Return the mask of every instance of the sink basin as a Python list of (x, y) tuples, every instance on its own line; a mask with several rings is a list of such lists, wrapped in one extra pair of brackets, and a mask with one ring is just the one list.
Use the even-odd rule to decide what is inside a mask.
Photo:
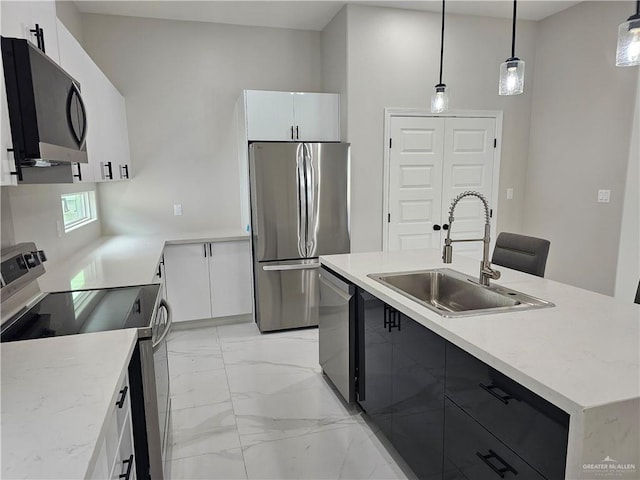
[(419, 303), (433, 311), (445, 317), (457, 317), (504, 312), (520, 311), (538, 308), (553, 307), (555, 304), (494, 284), (488, 287), (479, 284), (476, 279), (451, 269), (443, 268), (412, 272), (373, 274), (367, 276)]

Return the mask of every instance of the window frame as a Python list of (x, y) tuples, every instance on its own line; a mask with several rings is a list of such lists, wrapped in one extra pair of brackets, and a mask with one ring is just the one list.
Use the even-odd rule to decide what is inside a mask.
[[(97, 220), (97, 208), (95, 198), (95, 191), (86, 191), (82, 192), (64, 193), (60, 196), (61, 201), (62, 217), (62, 221), (65, 234), (93, 222)], [(75, 197), (74, 202), (79, 198), (82, 204), (84, 214), (81, 218), (68, 222), (65, 218), (65, 198)]]

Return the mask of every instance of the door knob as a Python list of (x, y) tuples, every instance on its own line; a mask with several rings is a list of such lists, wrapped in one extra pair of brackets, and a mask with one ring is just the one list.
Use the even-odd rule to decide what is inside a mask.
[(432, 227), (434, 231), (437, 231), (441, 230), (441, 226), (437, 224), (434, 224), (433, 227)]

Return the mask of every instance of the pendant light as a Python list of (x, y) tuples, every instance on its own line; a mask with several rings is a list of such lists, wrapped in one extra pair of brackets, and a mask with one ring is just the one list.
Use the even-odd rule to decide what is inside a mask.
[(618, 31), (618, 37), (616, 57), (616, 66), (635, 66), (640, 65), (640, 0), (636, 0), (636, 13), (628, 18), (627, 21), (620, 24)]
[(442, 82), (443, 62), (444, 37), (445, 21), (445, 0), (442, 0), (442, 16), (441, 39), (440, 59), (439, 82), (435, 87), (435, 91), (431, 99), (431, 113), (442, 113), (447, 111), (448, 107), (448, 92), (446, 89), (446, 85)]
[(513, 5), (512, 34), (511, 56), (504, 62), (500, 65), (499, 88), (499, 95), (517, 95), (523, 93), (524, 83), (524, 78), (525, 62), (515, 56), (516, 23), (517, 1), (514, 0)]

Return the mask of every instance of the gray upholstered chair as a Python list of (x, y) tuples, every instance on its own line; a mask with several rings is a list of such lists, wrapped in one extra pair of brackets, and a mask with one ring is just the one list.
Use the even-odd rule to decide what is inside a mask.
[(550, 244), (548, 240), (511, 233), (503, 232), (498, 235), (495, 246), (491, 263), (542, 277), (544, 276)]

